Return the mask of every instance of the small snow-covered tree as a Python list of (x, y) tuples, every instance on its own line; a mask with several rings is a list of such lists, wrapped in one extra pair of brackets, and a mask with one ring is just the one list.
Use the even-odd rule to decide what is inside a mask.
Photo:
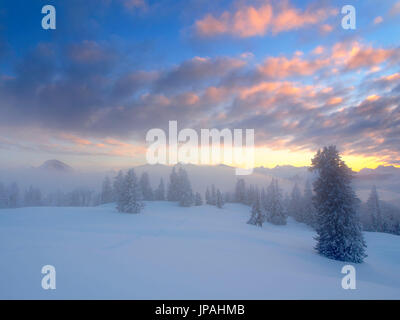
[(310, 183), (307, 179), (304, 190), (303, 203), (302, 209), (304, 217), (304, 222), (308, 225), (315, 229), (317, 226), (317, 214), (314, 205), (313, 200), (313, 196)]
[(357, 198), (351, 186), (352, 176), (351, 170), (347, 166), (341, 158), (335, 146), (329, 146), (319, 150), (312, 160), (312, 165), (311, 170), (317, 172), (319, 176), (313, 184), (315, 193), (314, 202), (317, 212), (317, 241), (316, 250), (321, 254), (332, 259), (356, 263), (361, 263), (366, 256), (365, 252), (366, 244), (362, 234), (360, 221), (356, 212)]
[(253, 225), (259, 226), (261, 227), (264, 221), (264, 217), (261, 202), (261, 198), (258, 189), (256, 189), (254, 203), (253, 201), (251, 212), (251, 216), (248, 222), (246, 223)]
[(165, 188), (163, 178), (161, 178), (160, 181), (160, 183), (158, 187), (155, 192), (155, 199), (159, 201), (165, 201)]
[(237, 203), (241, 203), (245, 204), (246, 200), (246, 188), (244, 179), (238, 179), (236, 184), (235, 191), (235, 200)]
[(215, 206), (216, 204), (217, 206), (217, 196), (216, 189), (214, 185), (214, 183), (211, 187), (210, 204)]
[(273, 224), (280, 225), (286, 225), (286, 217), (284, 209), (282, 202), (282, 193), (280, 189), (278, 184), (278, 180), (272, 179), (271, 183), (267, 190), (266, 199), (265, 203), (266, 205), (265, 209), (267, 221)]
[(209, 187), (207, 187), (205, 194), (205, 198), (206, 204), (211, 205), (211, 197), (209, 189)]
[(379, 231), (377, 232), (383, 231), (383, 225), (381, 209), (379, 197), (377, 191), (376, 186), (374, 185), (371, 190), (371, 192), (367, 201), (367, 208), (368, 214), (370, 217), (372, 226), (371, 227), (372, 231)]
[(127, 173), (124, 178), (123, 189), (123, 212), (130, 213), (139, 213), (144, 206), (142, 201), (143, 197), (139, 182), (133, 169), (129, 169)]
[(20, 202), (20, 197), (19, 188), (17, 184), (17, 183), (14, 182), (8, 187), (6, 192), (7, 194), (7, 199), (8, 207), (11, 208), (16, 208), (19, 206)]
[(114, 194), (113, 196), (113, 191), (111, 183), (111, 181), (107, 175), (104, 180), (102, 185), (102, 189), (100, 199), (101, 204), (104, 204), (113, 202)]
[(3, 183), (0, 182), (0, 208), (6, 208), (8, 206), (7, 195), (6, 189)]
[(189, 207), (193, 205), (194, 203), (194, 196), (192, 190), (190, 181), (186, 171), (181, 167), (180, 166), (178, 173), (178, 179), (179, 201), (179, 205), (185, 207)]
[(203, 201), (200, 193), (198, 192), (196, 192), (195, 197), (195, 206), (201, 206), (203, 205)]
[(176, 166), (174, 166), (170, 175), (170, 177), (167, 192), (167, 200), (170, 201), (179, 201), (180, 196), (179, 191), (180, 193), (179, 186), (179, 179), (178, 175), (176, 171)]
[(263, 211), (263, 215), (266, 220), (267, 211), (266, 210), (268, 206), (267, 194), (266, 193), (264, 187), (261, 189), (260, 198), (260, 202), (261, 210)]
[(150, 201), (154, 200), (153, 190), (152, 189), (150, 183), (149, 176), (147, 172), (143, 172), (140, 179), (140, 185), (143, 196), (143, 200)]
[(224, 206), (224, 202), (222, 194), (219, 189), (217, 189), (216, 194), (216, 205), (218, 208), (222, 208)]
[(292, 190), (288, 209), (288, 214), (293, 217), (296, 221), (300, 222), (304, 222), (304, 218), (302, 210), (303, 210), (302, 203), (302, 196), (299, 188), (297, 183), (296, 182)]
[(249, 206), (252, 206), (253, 202), (255, 201), (256, 195), (255, 187), (253, 185), (249, 185), (251, 186), (246, 190), (246, 193), (245, 204)]
[(113, 183), (114, 188), (114, 192), (115, 200), (117, 204), (117, 210), (120, 212), (124, 212), (124, 204), (123, 200), (124, 192), (124, 176), (122, 171), (120, 170), (117, 175), (114, 179), (114, 185)]

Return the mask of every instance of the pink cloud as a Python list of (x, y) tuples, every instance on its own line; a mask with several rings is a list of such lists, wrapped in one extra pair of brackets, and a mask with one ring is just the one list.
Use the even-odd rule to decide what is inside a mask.
[(146, 1), (147, 0), (123, 0), (123, 4), (126, 8), (131, 10), (134, 9), (138, 8), (141, 9), (146, 9), (148, 5)]
[(102, 46), (95, 41), (85, 40), (80, 43), (72, 46), (69, 53), (71, 58), (77, 62), (82, 63), (87, 63), (100, 62), (105, 60), (109, 57)]
[(390, 14), (392, 15), (396, 15), (400, 14), (400, 1), (397, 1), (392, 7), (390, 10)]
[(284, 57), (270, 57), (266, 59), (262, 65), (258, 67), (259, 72), (264, 75), (269, 77), (273, 77), (284, 78), (289, 76), (300, 75), (300, 76), (311, 75), (322, 68), (329, 65), (329, 59), (323, 59), (305, 60), (297, 56), (296, 56), (291, 59)]
[(383, 18), (381, 16), (377, 16), (374, 20), (374, 24), (376, 25), (382, 23), (383, 22)]
[(278, 5), (274, 7), (269, 0), (265, 0), (262, 5), (256, 8), (249, 5), (243, 5), (234, 12), (225, 11), (221, 15), (216, 17), (210, 14), (208, 14), (202, 19), (196, 21), (194, 26), (196, 32), (199, 36), (206, 37), (225, 34), (241, 37), (245, 37), (260, 36), (264, 35), (269, 31), (273, 34), (302, 28), (308, 26), (318, 24), (326, 20), (331, 16), (337, 14), (337, 10), (329, 8), (309, 9), (302, 11), (290, 5), (289, 1), (281, 1)]
[(90, 145), (93, 143), (89, 140), (85, 139), (69, 134), (65, 133), (61, 133), (63, 134), (60, 134), (60, 138), (67, 141), (72, 142), (77, 145), (86, 146)]
[(360, 49), (354, 56), (352, 56), (347, 65), (348, 69), (357, 69), (363, 67), (370, 67), (381, 63), (387, 60), (395, 55), (396, 50), (392, 49), (376, 49), (371, 47), (371, 48)]

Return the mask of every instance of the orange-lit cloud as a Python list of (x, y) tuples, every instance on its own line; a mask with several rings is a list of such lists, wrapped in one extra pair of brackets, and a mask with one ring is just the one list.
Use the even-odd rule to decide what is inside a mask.
[(400, 80), (400, 73), (394, 73), (396, 74), (392, 74), (387, 76), (382, 77), (381, 79), (387, 81), (391, 81)]
[(321, 26), (320, 31), (323, 33), (327, 33), (332, 32), (334, 28), (332, 28), (334, 27), (328, 24), (325, 24)]
[(335, 105), (339, 104), (344, 100), (340, 97), (333, 97), (329, 99), (327, 103), (330, 105)]
[(294, 57), (291, 59), (284, 57), (270, 57), (265, 60), (263, 64), (258, 68), (261, 73), (266, 76), (271, 77), (275, 77), (282, 78), (290, 76), (300, 75), (303, 76), (307, 75), (311, 75), (322, 68), (329, 65), (329, 59), (323, 59), (305, 60), (298, 57)]
[(324, 54), (325, 48), (323, 46), (319, 46), (315, 48), (312, 53), (318, 55), (322, 54), (323, 52)]
[(348, 69), (355, 69), (363, 67), (370, 67), (381, 63), (385, 61), (394, 56), (397, 50), (391, 49), (381, 49), (368, 48), (364, 49), (361, 49), (349, 60), (347, 65)]
[[(330, 69), (332, 72), (337, 73), (343, 70), (355, 70), (365, 68), (369, 68), (370, 72), (376, 72), (381, 70), (380, 65), (386, 62), (394, 62), (400, 60), (400, 49), (395, 49), (375, 48), (356, 41), (352, 42), (340, 42), (335, 44), (331, 49), (327, 49), (321, 46), (317, 47), (310, 53), (314, 55), (306, 56), (301, 52), (296, 52), (291, 59), (285, 56), (277, 57), (267, 57), (262, 64), (257, 67), (258, 72), (264, 76), (271, 78), (283, 78), (297, 76), (310, 76), (324, 69)], [(319, 58), (314, 58), (316, 54)]]
[[(303, 11), (290, 5), (289, 1), (281, 1), (278, 5), (274, 6), (267, 0), (261, 6), (256, 7), (249, 5), (243, 5), (233, 12), (225, 11), (221, 15), (216, 17), (210, 14), (201, 19), (196, 21), (194, 26), (197, 34), (204, 37), (228, 34), (235, 36), (242, 37), (262, 36), (269, 32), (276, 34), (286, 31), (299, 29), (307, 26), (319, 24), (331, 16), (337, 14), (337, 10), (331, 8), (311, 9), (307, 9)], [(330, 26), (326, 25), (325, 29), (329, 28), (331, 32)]]
[(372, 102), (377, 100), (380, 99), (380, 96), (373, 94), (375, 95), (371, 95), (366, 98), (366, 100)]
[(67, 141), (72, 142), (77, 145), (87, 146), (92, 144), (93, 143), (89, 140), (78, 137), (70, 134), (64, 133), (63, 132), (60, 136), (60, 138)]

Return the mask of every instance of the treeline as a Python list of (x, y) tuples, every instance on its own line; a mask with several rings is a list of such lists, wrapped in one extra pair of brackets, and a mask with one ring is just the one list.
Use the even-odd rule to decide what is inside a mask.
[(94, 191), (86, 188), (77, 188), (68, 192), (57, 191), (45, 194), (37, 187), (31, 186), (21, 191), (17, 183), (13, 183), (7, 186), (0, 182), (0, 208), (36, 207), (45, 206), (72, 206), (76, 207), (95, 206), (100, 204), (100, 195), (95, 193)]
[(266, 221), (276, 224), (286, 224), (286, 216), (290, 215), (299, 222), (303, 222), (314, 228), (317, 234), (317, 243), (315, 248), (320, 254), (332, 259), (357, 263), (362, 262), (366, 256), (366, 244), (361, 230), (384, 232), (400, 235), (400, 211), (394, 207), (380, 201), (376, 187), (372, 188), (368, 201), (364, 204), (358, 199), (352, 187), (352, 181), (353, 177), (351, 169), (345, 164), (335, 146), (329, 146), (319, 150), (312, 160), (310, 170), (317, 173), (317, 177), (313, 184), (313, 190), (307, 181), (303, 194), (296, 183), (290, 196), (282, 197), (282, 192), (278, 185), (278, 181), (273, 179), (266, 191), (263, 189), (259, 191), (257, 187), (250, 186), (247, 190), (243, 179), (237, 180), (235, 201), (251, 205), (251, 215), (248, 223), (260, 226)]
[(296, 183), (290, 197), (287, 194), (284, 198), (282, 189), (279, 187), (279, 183), (277, 179), (272, 179), (271, 183), (265, 188), (260, 189), (256, 186), (250, 185), (247, 189), (244, 179), (239, 179), (236, 184), (234, 202), (240, 203), (251, 206), (251, 215), (248, 223), (254, 225), (261, 226), (266, 222), (278, 225), (285, 225), (287, 222), (287, 217), (291, 216), (299, 222), (302, 222), (314, 227), (316, 223), (316, 213), (312, 201), (312, 192), (309, 181), (307, 182), (304, 191), (304, 197)]
[(167, 201), (178, 202), (180, 206), (184, 207), (197, 206), (202, 205), (203, 201), (200, 193), (194, 193), (186, 170), (180, 166), (174, 166), (169, 177), (167, 188), (165, 188), (164, 180), (161, 177), (158, 187), (153, 190), (150, 183), (149, 175), (146, 171), (138, 178), (134, 169), (130, 169), (124, 173), (121, 169), (112, 183), (109, 177), (106, 177), (102, 185), (102, 189), (100, 197), (101, 204), (116, 202), (118, 211), (128, 213), (138, 213), (143, 209), (144, 205), (143, 201)]
[[(317, 212), (314, 203), (314, 193), (312, 189), (311, 183), (307, 181), (302, 191), (296, 182), (291, 192), (284, 195), (282, 190), (279, 187), (278, 181), (273, 179), (268, 187), (260, 189), (256, 186), (251, 185), (246, 187), (244, 179), (239, 179), (236, 184), (235, 193), (233, 197), (230, 193), (225, 193), (223, 198), (224, 202), (232, 202), (241, 203), (251, 207), (251, 215), (248, 223), (254, 225), (262, 226), (263, 223), (268, 222), (275, 224), (286, 224), (286, 217), (290, 216), (297, 221), (306, 224), (315, 229), (316, 229), (318, 224), (317, 217)], [(377, 188), (373, 186), (367, 202), (362, 202), (357, 199), (355, 204), (357, 213), (360, 218), (363, 231), (382, 232), (400, 235), (400, 209), (397, 207), (379, 199)]]
[(296, 183), (290, 195), (284, 198), (277, 180), (273, 178), (267, 189), (260, 190), (256, 187), (245, 188), (244, 180), (238, 180), (236, 187), (236, 200), (245, 204), (251, 204), (251, 214), (248, 223), (253, 225), (262, 226), (265, 221), (278, 225), (285, 225), (287, 221), (287, 216), (290, 215), (298, 221), (306, 223), (315, 228), (317, 235), (315, 248), (318, 253), (332, 259), (357, 263), (361, 263), (366, 256), (366, 244), (363, 237), (360, 220), (356, 210), (358, 200), (351, 186), (352, 175), (350, 170), (342, 160), (335, 146), (330, 146), (318, 151), (312, 161), (311, 171), (315, 171), (319, 176), (313, 183), (313, 192), (307, 181), (303, 196)]
[(366, 203), (362, 203), (359, 210), (362, 224), (365, 231), (370, 231), (390, 233), (400, 235), (400, 209), (392, 205), (387, 203), (380, 200), (376, 186), (373, 186), (368, 199)]

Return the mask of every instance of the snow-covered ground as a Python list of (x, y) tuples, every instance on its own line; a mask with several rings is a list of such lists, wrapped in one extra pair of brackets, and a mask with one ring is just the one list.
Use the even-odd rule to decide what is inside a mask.
[[(287, 226), (274, 226), (266, 223), (261, 229), (246, 224), (249, 214), (249, 208), (241, 205), (227, 204), (223, 210), (209, 206), (182, 208), (173, 203), (163, 202), (148, 202), (142, 213), (137, 215), (117, 213), (113, 205), (91, 208), (29, 208), (0, 210), (0, 299), (71, 299), (105, 299), (261, 299), (400, 299), (400, 237), (382, 233), (365, 233), (368, 257), (362, 265), (356, 265), (357, 277), (357, 290), (343, 290), (341, 284), (342, 278), (341, 269), (346, 263), (330, 260), (319, 255), (313, 250), (315, 233), (308, 227), (290, 220)], [(53, 265), (56, 269), (56, 290), (43, 290), (41, 286), (41, 270), (43, 265)]]

